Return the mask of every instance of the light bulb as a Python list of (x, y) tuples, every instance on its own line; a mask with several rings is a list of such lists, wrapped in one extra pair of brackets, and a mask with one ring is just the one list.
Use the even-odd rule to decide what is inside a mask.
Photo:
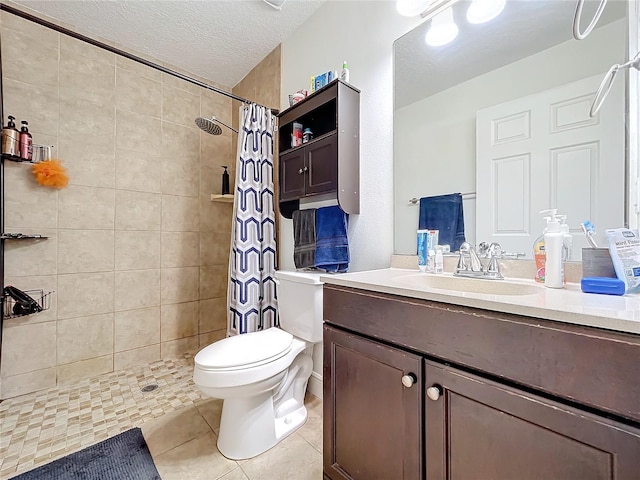
[(467, 15), (466, 16), (469, 23), (476, 24), (484, 23), (491, 20), (499, 15), (503, 10), (507, 0), (473, 0), (467, 11)]
[(426, 10), (429, 5), (434, 1), (432, 0), (397, 0), (396, 5), (397, 10), (400, 15), (410, 17), (419, 15)]
[(431, 25), (425, 36), (426, 43), (431, 46), (441, 46), (449, 43), (454, 40), (458, 33), (458, 28), (453, 19), (453, 13), (451, 8), (447, 8), (447, 9), (435, 16), (431, 21)]

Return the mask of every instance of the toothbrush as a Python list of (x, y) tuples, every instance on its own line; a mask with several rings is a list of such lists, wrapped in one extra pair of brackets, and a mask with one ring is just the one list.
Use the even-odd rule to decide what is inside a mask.
[(598, 248), (598, 247), (593, 237), (595, 233), (595, 225), (594, 225), (588, 220), (581, 224), (581, 227), (586, 237), (588, 242), (592, 248)]

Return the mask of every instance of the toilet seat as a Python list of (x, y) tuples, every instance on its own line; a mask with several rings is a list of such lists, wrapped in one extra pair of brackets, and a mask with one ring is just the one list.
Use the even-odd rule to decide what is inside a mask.
[(206, 347), (197, 354), (194, 359), (196, 367), (203, 371), (210, 372), (222, 372), (249, 369), (272, 362), (286, 355), (291, 349), (293, 341), (293, 335), (276, 327), (273, 327), (263, 331), (249, 333), (226, 338)]

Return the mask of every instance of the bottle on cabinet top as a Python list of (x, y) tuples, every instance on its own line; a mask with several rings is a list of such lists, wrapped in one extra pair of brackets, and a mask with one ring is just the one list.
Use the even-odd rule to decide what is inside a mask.
[(340, 75), (340, 79), (343, 81), (348, 83), (349, 81), (349, 71), (348, 66), (346, 60), (345, 62), (344, 60), (343, 65)]

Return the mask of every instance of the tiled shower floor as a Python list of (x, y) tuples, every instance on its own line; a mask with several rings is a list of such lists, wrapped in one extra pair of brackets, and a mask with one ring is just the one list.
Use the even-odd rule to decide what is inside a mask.
[[(146, 365), (7, 400), (0, 403), (0, 478), (6, 478), (44, 464), (136, 426), (141, 427), (159, 472), (163, 480), (203, 479), (246, 480), (279, 479), (322, 479), (322, 401), (308, 394), (306, 402), (310, 417), (304, 426), (271, 450), (250, 460), (237, 462), (224, 458), (216, 448), (221, 401), (203, 396), (192, 382), (193, 360), (189, 356), (179, 359), (163, 360)], [(144, 386), (157, 384), (159, 388), (146, 393), (141, 390)]]

